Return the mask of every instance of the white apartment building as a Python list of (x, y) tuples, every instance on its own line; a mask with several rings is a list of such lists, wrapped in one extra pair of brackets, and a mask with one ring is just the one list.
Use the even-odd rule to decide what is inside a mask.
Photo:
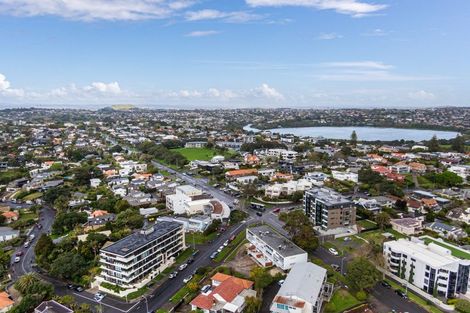
[(288, 196), (294, 194), (295, 192), (302, 191), (302, 192), (313, 187), (313, 183), (306, 179), (300, 179), (296, 181), (290, 181), (283, 183), (275, 183), (277, 184), (267, 186), (265, 190), (265, 196), (272, 198), (277, 198), (281, 196)]
[(165, 269), (173, 264), (176, 256), (186, 248), (183, 226), (181, 224), (172, 222), (158, 222), (153, 226), (130, 235), (110, 245), (103, 247), (100, 252), (100, 262), (101, 272), (94, 283), (94, 285), (107, 292), (112, 292), (99, 284), (106, 282), (127, 289), (118, 295), (123, 296), (144, 286)]
[(125, 161), (119, 162), (119, 166), (121, 167), (120, 174), (121, 176), (121, 171), (124, 173), (129, 173), (126, 175), (130, 175), (128, 174), (135, 172), (139, 173), (147, 171), (147, 164), (143, 163), (139, 163), (131, 160), (127, 161)]
[(356, 183), (358, 183), (358, 175), (357, 173), (349, 172), (337, 171), (333, 170), (331, 173), (333, 178), (340, 181), (350, 181)]
[(262, 266), (276, 266), (285, 271), (291, 269), (295, 264), (309, 261), (308, 260), (308, 254), (288, 239), (277, 233), (269, 227), (264, 225), (246, 229), (246, 237), (250, 244), (248, 248), (248, 253), (256, 262)]
[(386, 266), (389, 271), (399, 277), (408, 281), (412, 284), (430, 294), (442, 296), (447, 298), (456, 297), (461, 294), (466, 294), (468, 290), (470, 265), (470, 260), (464, 260), (453, 256), (450, 250), (434, 243), (427, 245), (420, 239), (412, 237), (410, 241), (405, 239), (401, 239), (384, 243), (383, 254), (386, 261)]
[(406, 174), (410, 173), (410, 166), (409, 166), (405, 164), (396, 164), (389, 167), (389, 168), (392, 173), (401, 174)]
[(292, 268), (274, 299), (269, 312), (276, 313), (320, 313), (322, 308), (324, 288), (326, 283), (327, 275), (327, 270), (315, 264), (308, 262), (303, 263), (297, 263)]
[(470, 165), (458, 165), (454, 166), (450, 166), (447, 170), (456, 174), (465, 180), (468, 178), (466, 177), (470, 177)]
[(214, 219), (220, 219), (229, 218), (231, 210), (225, 202), (212, 198), (212, 196), (205, 194), (201, 190), (189, 185), (175, 187), (176, 194), (166, 196), (166, 207), (176, 214), (185, 214), (189, 215), (200, 214), (205, 214), (210, 215)]

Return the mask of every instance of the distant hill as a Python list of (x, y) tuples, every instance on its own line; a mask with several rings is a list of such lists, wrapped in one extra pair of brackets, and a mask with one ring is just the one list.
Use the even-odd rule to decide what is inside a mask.
[(136, 109), (136, 106), (131, 104), (121, 104), (119, 105), (112, 105), (111, 108), (116, 111), (127, 111), (131, 110)]

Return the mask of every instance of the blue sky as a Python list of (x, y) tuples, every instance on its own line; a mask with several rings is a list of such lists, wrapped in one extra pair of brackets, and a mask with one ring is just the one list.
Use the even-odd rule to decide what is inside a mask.
[(235, 107), (421, 107), (452, 105), (466, 106), (470, 105), (470, 1), (464, 0), (176, 0), (0, 0), (0, 107), (25, 105), (93, 108), (120, 103), (130, 103), (150, 107), (206, 108)]

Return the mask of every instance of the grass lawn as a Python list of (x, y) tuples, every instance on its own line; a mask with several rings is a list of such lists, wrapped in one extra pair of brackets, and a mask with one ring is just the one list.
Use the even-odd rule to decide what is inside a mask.
[(361, 302), (351, 295), (348, 291), (343, 289), (339, 289), (334, 293), (330, 302), (326, 305), (325, 310), (326, 313), (339, 313), (357, 306), (362, 303)]
[[(429, 304), (426, 300), (418, 296), (411, 292), (408, 292), (407, 295), (411, 301), (417, 304), (428, 311), (432, 313), (442, 313), (444, 312), (434, 306)], [(395, 290), (399, 289), (405, 292), (405, 288), (393, 281), (388, 279), (385, 279), (392, 287)]]
[(374, 222), (369, 220), (360, 220), (356, 223), (366, 230), (376, 228), (377, 226), (378, 225)]
[(38, 218), (38, 215), (35, 213), (25, 213), (21, 212), (20, 214), (19, 221), (34, 219)]
[(184, 156), (189, 160), (191, 161), (198, 160), (204, 160), (208, 161), (208, 160), (212, 159), (213, 156), (217, 155), (217, 153), (214, 149), (204, 148), (179, 148), (173, 150), (176, 151), (180, 153)]
[(23, 200), (26, 201), (31, 201), (39, 198), (42, 197), (43, 194), (40, 192), (37, 192), (30, 194), (24, 197)]
[(218, 262), (224, 261), (230, 253), (234, 251), (237, 246), (246, 238), (246, 232), (242, 230), (235, 238), (232, 242), (231, 242), (216, 256), (215, 261)]
[(215, 232), (206, 236), (201, 232), (195, 232), (191, 233), (186, 233), (186, 242), (188, 245), (192, 245), (193, 243), (193, 239), (195, 244), (204, 244), (211, 240), (215, 239), (217, 235), (217, 233)]
[[(170, 302), (174, 303), (175, 304), (179, 303), (189, 292), (190, 294), (190, 290), (188, 287), (189, 281), (188, 284), (186, 284), (179, 290), (170, 298)], [(190, 282), (198, 282), (201, 280), (202, 276), (196, 274), (191, 280)]]
[(428, 237), (422, 239), (424, 240), (424, 241), (426, 245), (427, 245), (432, 242), (440, 246), (441, 246), (450, 250), (452, 255), (458, 258), (470, 260), (470, 254), (466, 252), (456, 249), (453, 245), (442, 242), (435, 240), (432, 239)]

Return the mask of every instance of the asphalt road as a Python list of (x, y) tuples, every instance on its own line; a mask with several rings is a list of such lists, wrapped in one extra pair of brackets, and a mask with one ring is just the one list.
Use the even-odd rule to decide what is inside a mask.
[[(42, 228), (40, 230), (37, 226), (33, 226), (33, 228), (29, 235), (34, 234), (35, 238), (31, 243), (27, 249), (23, 246), (16, 249), (14, 254), (12, 256), (12, 263), (11, 272), (13, 281), (19, 277), (27, 273), (33, 272), (33, 264), (35, 259), (34, 250), (36, 243), (41, 234), (49, 232), (52, 226), (55, 216), (55, 211), (48, 207), (43, 207), (39, 213), (39, 219), (38, 224), (42, 224)], [(22, 252), (23, 254), (20, 258), (20, 263), (13, 263), (17, 252)]]
[[(195, 258), (194, 262), (190, 264), (173, 279), (168, 279), (151, 294), (139, 301), (128, 303), (110, 296), (105, 297), (100, 304), (93, 299), (93, 294), (85, 291), (80, 293), (67, 289), (66, 284), (48, 277), (43, 277), (54, 284), (57, 295), (72, 294), (78, 303), (87, 303), (94, 307), (98, 307), (102, 313), (126, 313), (130, 312), (141, 313), (153, 312), (167, 303), (171, 297), (184, 286), (183, 279), (193, 273), (199, 268), (210, 266), (214, 267), (219, 265), (208, 257), (233, 235), (245, 230), (247, 225), (260, 222), (269, 224), (282, 234), (287, 235), (276, 215), (271, 210), (266, 212), (260, 217), (253, 210), (247, 210), (249, 217), (246, 222), (230, 227), (210, 244), (198, 247), (200, 252)], [(43, 229), (33, 228), (36, 239), (28, 249), (20, 248), (25, 253), (20, 263), (13, 264), (13, 274), (14, 278), (33, 271), (32, 264), (34, 257), (34, 249), (35, 243), (40, 234), (49, 231), (56, 213), (50, 208), (43, 208), (40, 221), (43, 225)], [(377, 308), (381, 308), (379, 312), (388, 312), (392, 309), (402, 312), (427, 312), (414, 304), (401, 298), (392, 291), (379, 285), (371, 293), (376, 300)], [(193, 177), (176, 171), (157, 162), (152, 162), (155, 167), (165, 170), (186, 183), (200, 188), (233, 207), (235, 198), (231, 195), (209, 185), (206, 179)], [(321, 246), (313, 254), (328, 264), (340, 264), (343, 260), (343, 272), (345, 272), (347, 259), (333, 255)], [(283, 209), (291, 207), (287, 204)]]

